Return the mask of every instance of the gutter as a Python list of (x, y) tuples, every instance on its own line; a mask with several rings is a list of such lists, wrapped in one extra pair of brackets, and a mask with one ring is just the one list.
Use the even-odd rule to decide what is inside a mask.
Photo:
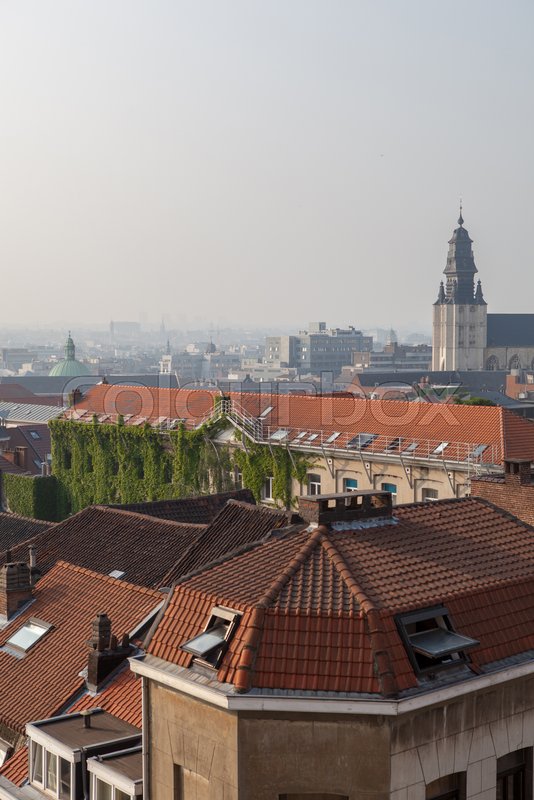
[(134, 673), (195, 698), (231, 712), (249, 711), (296, 713), (333, 714), (383, 716), (398, 716), (432, 706), (442, 704), (468, 694), (496, 686), (534, 674), (534, 661), (521, 665), (506, 668), (490, 674), (474, 677), (446, 687), (399, 700), (331, 698), (285, 696), (225, 693), (221, 690), (192, 681), (187, 676), (188, 670), (149, 656), (149, 661), (144, 657), (130, 659), (130, 666)]

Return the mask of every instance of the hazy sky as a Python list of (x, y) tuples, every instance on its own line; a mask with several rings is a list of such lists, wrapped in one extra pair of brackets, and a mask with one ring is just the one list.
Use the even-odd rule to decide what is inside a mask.
[(3, 275), (1, 324), (23, 318), (34, 323), (96, 321), (166, 317), (181, 328), (200, 321), (233, 324), (301, 324), (320, 318), (331, 324), (428, 326), (460, 197), (490, 311), (534, 312), (534, 2), (528, 0), (190, 0), (0, 0), (0, 262)]

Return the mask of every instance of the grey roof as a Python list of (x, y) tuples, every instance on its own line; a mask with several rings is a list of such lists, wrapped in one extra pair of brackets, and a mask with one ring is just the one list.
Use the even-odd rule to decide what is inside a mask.
[(487, 314), (487, 347), (534, 347), (534, 314)]
[(35, 404), (12, 403), (0, 402), (0, 418), (9, 422), (36, 422), (45, 423), (60, 416), (66, 409), (66, 407)]
[(431, 384), (440, 386), (449, 385), (461, 385), (462, 389), (466, 391), (472, 390), (477, 391), (484, 389), (498, 391), (505, 386), (507, 370), (459, 371), (429, 371), (420, 369), (416, 371), (368, 372), (358, 373), (357, 377), (362, 387), (372, 387), (390, 384), (397, 386), (403, 383), (410, 386), (414, 383), (419, 383), (422, 378), (429, 378)]

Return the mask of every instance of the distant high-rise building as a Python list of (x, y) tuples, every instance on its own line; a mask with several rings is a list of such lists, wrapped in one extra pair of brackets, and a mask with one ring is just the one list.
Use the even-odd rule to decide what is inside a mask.
[(335, 328), (327, 329), (325, 322), (310, 322), (307, 331), (302, 331), (295, 335), (270, 336), (266, 338), (265, 358), (268, 363), (278, 363), (282, 366), (297, 369), (300, 374), (318, 374), (327, 370), (338, 375), (344, 366), (352, 362), (352, 352), (372, 350), (373, 337), (363, 335), (362, 331), (350, 326), (346, 329)]

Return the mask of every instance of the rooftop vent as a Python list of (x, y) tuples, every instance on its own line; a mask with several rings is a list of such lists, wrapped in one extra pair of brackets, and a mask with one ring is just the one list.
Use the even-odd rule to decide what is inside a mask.
[(392, 498), (390, 492), (386, 491), (353, 491), (345, 493), (299, 497), (299, 512), (306, 521), (319, 524), (367, 519), (392, 516)]

